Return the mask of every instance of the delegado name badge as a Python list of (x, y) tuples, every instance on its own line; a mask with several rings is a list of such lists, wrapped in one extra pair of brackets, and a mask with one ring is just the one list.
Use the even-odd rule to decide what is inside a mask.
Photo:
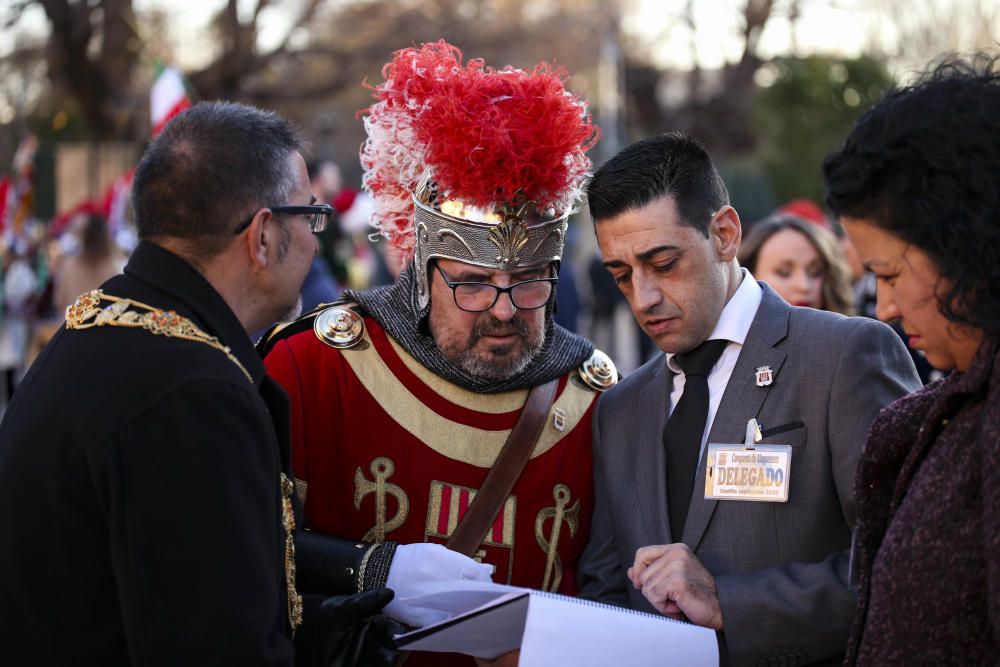
[(787, 502), (788, 496), (792, 448), (788, 445), (756, 445), (708, 444), (705, 499), (769, 502)]

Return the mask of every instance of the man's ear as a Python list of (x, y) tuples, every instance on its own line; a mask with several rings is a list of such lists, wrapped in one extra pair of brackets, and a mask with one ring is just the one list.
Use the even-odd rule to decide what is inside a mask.
[(246, 233), (246, 240), (248, 256), (255, 270), (263, 270), (272, 261), (278, 246), (278, 242), (276, 226), (270, 223), (273, 217), (272, 211), (267, 208), (262, 208), (255, 213)]
[(742, 237), (741, 223), (737, 212), (732, 206), (726, 205), (717, 212), (710, 223), (709, 231), (721, 260), (727, 263), (737, 256)]

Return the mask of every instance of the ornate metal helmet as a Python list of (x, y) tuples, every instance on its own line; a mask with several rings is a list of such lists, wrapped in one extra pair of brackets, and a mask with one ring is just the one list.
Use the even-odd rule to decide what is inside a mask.
[(585, 153), (600, 135), (587, 114), (585, 104), (565, 89), (566, 72), (542, 62), (531, 73), (509, 67), (498, 70), (485, 66), (481, 59), (462, 64), (462, 52), (442, 40), (397, 52), (383, 70), (385, 81), (373, 89), (376, 102), (367, 109), (364, 121), (368, 137), (361, 151), (365, 187), (374, 199), (373, 223), (379, 233), (402, 252), (404, 261), (414, 257), (418, 307), (426, 308), (430, 297), (427, 267), (434, 258), (446, 258), (503, 271), (561, 261), (567, 224), (591, 164)]

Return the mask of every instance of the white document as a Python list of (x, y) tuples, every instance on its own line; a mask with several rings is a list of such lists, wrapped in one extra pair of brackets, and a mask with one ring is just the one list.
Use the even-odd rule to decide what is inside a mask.
[(399, 601), (424, 609), (433, 609), (442, 613), (442, 621), (396, 637), (401, 649), (461, 653), (490, 659), (519, 648), (521, 667), (538, 667), (554, 665), (595, 666), (616, 665), (662, 667), (717, 667), (719, 659), (715, 631), (667, 618), (545, 592), (481, 582), (461, 581), (424, 584), (404, 593)]

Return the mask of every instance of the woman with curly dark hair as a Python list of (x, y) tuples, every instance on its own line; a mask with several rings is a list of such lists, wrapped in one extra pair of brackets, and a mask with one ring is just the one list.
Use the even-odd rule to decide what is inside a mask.
[(943, 62), (914, 84), (890, 93), (859, 120), (843, 147), (824, 161), (829, 205), (838, 215), (864, 263), (878, 277), (878, 318), (899, 321), (912, 346), (924, 351), (931, 364), (952, 374), (886, 407), (873, 424), (855, 480), (857, 523), (853, 568), (859, 576), (859, 607), (848, 648), (847, 664), (994, 664), (1000, 651), (1000, 76), (996, 59), (979, 54), (969, 62), (953, 59)]
[(818, 225), (792, 214), (778, 213), (752, 224), (741, 244), (738, 257), (740, 265), (748, 269), (754, 277), (767, 283), (784, 299), (792, 305), (810, 307), (850, 315), (854, 314), (850, 269), (835, 236)]

